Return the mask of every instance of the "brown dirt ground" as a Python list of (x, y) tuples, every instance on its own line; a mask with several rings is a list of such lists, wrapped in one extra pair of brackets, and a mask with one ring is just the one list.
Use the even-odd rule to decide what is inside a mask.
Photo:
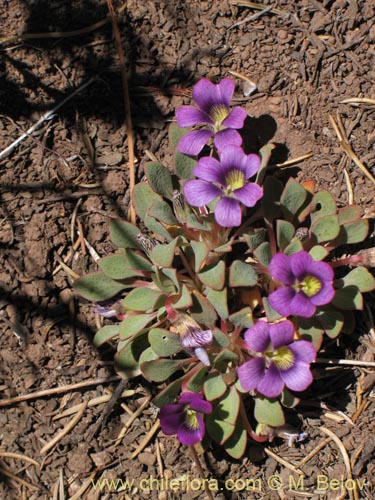
[[(98, 351), (90, 344), (96, 327), (92, 307), (72, 297), (72, 276), (58, 264), (62, 260), (79, 275), (96, 268), (93, 259), (80, 248), (72, 252), (79, 222), (88, 241), (102, 257), (112, 251), (107, 232), (110, 217), (126, 217), (128, 206), (127, 140), (119, 65), (109, 21), (86, 33), (1, 40), (0, 152), (47, 112), (91, 78), (95, 79), (1, 162), (0, 266), (1, 306), (0, 365), (0, 399), (102, 378), (85, 387), (2, 407), (0, 415), (0, 496), (1, 500), (88, 499), (177, 499), (206, 498), (195, 482), (186, 492), (182, 481), (178, 491), (162, 491), (162, 483), (139, 483), (140, 479), (200, 477), (190, 457), (175, 439), (158, 432), (135, 459), (129, 458), (157, 420), (153, 405), (146, 405), (118, 445), (114, 442), (132, 414), (144, 403), (152, 388), (135, 379), (126, 388), (134, 392), (116, 404), (102, 428), (94, 435), (95, 425), (106, 405), (88, 406), (75, 426), (49, 452), (39, 453), (73, 417), (54, 419), (64, 410), (115, 390), (117, 381), (102, 381), (114, 375), (110, 349)], [(341, 205), (348, 203), (347, 171), (354, 197), (366, 216), (374, 217), (374, 185), (345, 155), (327, 117), (340, 115), (351, 146), (365, 165), (375, 174), (374, 105), (353, 107), (341, 101), (355, 97), (374, 97), (375, 61), (375, 8), (373, 0), (275, 0), (272, 10), (250, 19), (256, 12), (243, 1), (167, 0), (152, 1), (132, 0), (118, 17), (130, 75), (130, 90), (136, 140), (137, 180), (143, 176), (142, 164), (152, 154), (164, 159), (168, 122), (174, 119), (174, 109), (185, 101), (191, 86), (202, 76), (217, 80), (235, 70), (257, 82), (257, 93), (243, 98), (241, 79), (236, 78), (238, 99), (252, 116), (258, 132), (254, 138), (258, 146), (270, 140), (279, 144), (277, 163), (313, 152), (311, 157), (285, 174), (315, 180), (320, 188), (328, 188)], [(265, 447), (250, 445), (243, 461), (233, 461), (216, 449), (201, 458), (205, 472), (218, 481), (220, 491), (213, 493), (215, 499), (375, 498), (374, 372), (368, 369), (315, 366), (316, 381), (309, 396), (295, 412), (308, 436), (306, 441), (290, 448), (281, 438)], [(2, 0), (0, 8), (2, 36), (80, 30), (106, 19), (107, 8), (105, 0)], [(324, 356), (374, 361), (375, 353), (371, 307), (360, 314), (356, 333), (328, 344)], [(348, 457), (354, 478), (367, 481), (362, 491), (344, 491), (333, 481), (349, 478), (342, 450)], [(89, 479), (134, 479), (134, 486), (123, 490), (95, 489)], [(268, 451), (295, 465), (319, 446), (320, 450), (300, 467), (305, 474), (304, 487), (286, 466), (270, 455)], [(234, 490), (232, 481), (257, 479), (264, 493)], [(21, 454), (38, 461), (40, 468), (19, 458), (9, 458), (4, 452)], [(324, 428), (331, 429), (342, 443), (327, 439)], [(276, 473), (283, 486), (268, 482)], [(88, 486), (80, 495), (79, 487)]]

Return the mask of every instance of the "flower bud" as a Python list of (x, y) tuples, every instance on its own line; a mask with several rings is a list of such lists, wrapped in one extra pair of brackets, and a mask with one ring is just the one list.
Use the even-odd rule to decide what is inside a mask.
[(148, 235), (141, 233), (137, 234), (137, 239), (142, 249), (145, 253), (146, 255), (150, 257), (151, 252), (154, 247), (158, 244), (157, 240), (156, 240)]
[(189, 210), (185, 203), (185, 199), (183, 193), (179, 192), (178, 190), (174, 190), (173, 193), (173, 210), (176, 217), (179, 223), (184, 224), (186, 224), (187, 220), (187, 217), (189, 213)]

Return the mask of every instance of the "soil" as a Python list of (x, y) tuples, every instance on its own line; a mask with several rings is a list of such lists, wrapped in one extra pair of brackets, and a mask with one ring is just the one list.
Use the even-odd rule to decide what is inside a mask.
[[(105, 410), (105, 403), (81, 408), (81, 418), (50, 450), (43, 449), (74, 418), (74, 414), (60, 418), (63, 411), (116, 390), (111, 349), (96, 350), (91, 341), (97, 326), (92, 306), (73, 297), (73, 278), (95, 268), (95, 260), (79, 245), (72, 251), (79, 229), (100, 257), (112, 253), (107, 224), (112, 217), (127, 217), (129, 206), (127, 137), (119, 62), (105, 0), (2, 0), (0, 10), (3, 37), (0, 41), (2, 82), (0, 88), (0, 152), (5, 149), (40, 118), (84, 84), (88, 84), (1, 161), (0, 270), (2, 332), (0, 338), (0, 401), (64, 386), (61, 392), (1, 406), (0, 420), (0, 500), (89, 499), (186, 499), (207, 497), (191, 457), (175, 438), (156, 432), (141, 452), (131, 457), (157, 422), (154, 406), (147, 404), (152, 388), (137, 378), (126, 386), (127, 396), (119, 400), (100, 427), (95, 426)], [(306, 159), (283, 173), (315, 181), (318, 187), (328, 189), (341, 206), (353, 200), (362, 207), (364, 216), (374, 218), (374, 184), (345, 153), (328, 118), (342, 122), (349, 143), (366, 168), (375, 176), (374, 102), (355, 106), (342, 102), (350, 98), (374, 98), (375, 62), (375, 6), (373, 0), (265, 0), (258, 11), (247, 1), (164, 0), (152, 1), (128, 0), (118, 19), (130, 80), (130, 95), (136, 143), (137, 181), (143, 177), (143, 163), (153, 155), (168, 162), (166, 152), (168, 123), (173, 121), (175, 108), (188, 102), (192, 85), (203, 76), (216, 81), (231, 74), (236, 82), (236, 100), (247, 109), (254, 132), (251, 139), (257, 147), (270, 140), (278, 145), (273, 164), (307, 155)], [(200, 458), (205, 474), (217, 483), (219, 491), (211, 491), (214, 499), (279, 498), (375, 499), (374, 371), (368, 368), (315, 365), (316, 382), (293, 414), (307, 434), (305, 441), (290, 446), (281, 436), (264, 446), (250, 444), (243, 460), (234, 461), (215, 448)], [(374, 362), (373, 294), (367, 295), (367, 308), (359, 314), (355, 334), (330, 342), (323, 356)], [(243, 94), (243, 80), (229, 72), (238, 72), (256, 83), (257, 89), (250, 97)], [(102, 484), (102, 491), (92, 480), (134, 480), (134, 485)], [(116, 440), (133, 413), (142, 408), (118, 444)], [(280, 458), (302, 470), (305, 479), (289, 469)], [(359, 486), (355, 491), (348, 475), (348, 463)], [(74, 390), (67, 387), (78, 382), (85, 386)], [(25, 460), (25, 456), (40, 463), (40, 467)], [(371, 233), (367, 247), (374, 241)]]

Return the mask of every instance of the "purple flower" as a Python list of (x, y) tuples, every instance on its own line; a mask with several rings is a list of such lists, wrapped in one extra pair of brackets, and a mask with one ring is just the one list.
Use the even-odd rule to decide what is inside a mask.
[(226, 146), (220, 154), (220, 161), (212, 157), (203, 157), (197, 163), (192, 172), (199, 179), (187, 181), (184, 186), (184, 194), (189, 204), (193, 206), (203, 206), (216, 198), (221, 197), (215, 208), (215, 219), (220, 226), (227, 227), (240, 226), (242, 216), (240, 202), (248, 207), (253, 207), (263, 195), (263, 190), (259, 185), (247, 181), (257, 172), (260, 165), (260, 159), (258, 155), (252, 154), (246, 155), (240, 146)]
[(218, 84), (214, 84), (206, 78), (202, 78), (193, 88), (192, 92), (192, 96), (199, 109), (192, 106), (182, 106), (176, 112), (176, 118), (179, 127), (188, 127), (202, 124), (210, 127), (192, 131), (181, 138), (179, 142), (178, 148), (180, 152), (193, 156), (198, 155), (210, 138), (214, 135), (214, 144), (218, 150), (222, 150), (225, 145), (231, 144), (239, 146), (242, 144), (242, 139), (239, 133), (234, 129), (238, 129), (242, 128), (247, 114), (245, 110), (237, 106), (230, 112), (229, 107), (234, 91), (235, 86), (232, 80), (225, 78)]
[(256, 356), (246, 362), (238, 368), (238, 377), (244, 389), (257, 391), (267, 397), (272, 398), (279, 396), (285, 386), (294, 391), (303, 391), (311, 384), (313, 379), (309, 364), (315, 359), (316, 353), (312, 343), (304, 340), (294, 341), (294, 328), (292, 323), (288, 320), (272, 325), (260, 320), (252, 327), (245, 332), (245, 342), (250, 351)]
[(311, 255), (305, 251), (301, 251), (289, 256), (279, 253), (274, 256), (270, 262), (269, 269), (272, 278), (285, 285), (269, 295), (269, 301), (272, 307), (280, 314), (286, 317), (290, 315), (294, 315), (304, 317), (310, 317), (314, 315), (316, 310), (316, 306), (328, 304), (333, 298), (335, 293), (333, 286), (334, 273), (332, 268), (329, 264), (324, 262), (314, 261)]
[(176, 434), (180, 442), (187, 446), (192, 446), (199, 442), (203, 439), (205, 432), (205, 426), (202, 414), (208, 414), (212, 412), (212, 405), (208, 401), (204, 400), (202, 395), (198, 393), (185, 392), (181, 394), (177, 404), (171, 404), (163, 406), (160, 410), (159, 417), (162, 430), (166, 435), (172, 435)]
[(210, 366), (210, 361), (206, 349), (208, 347), (213, 343), (213, 334), (211, 330), (202, 330), (197, 322), (189, 316), (185, 314), (180, 314), (174, 322), (174, 326), (179, 334), (180, 338), (181, 347), (191, 355), (195, 355), (205, 366)]

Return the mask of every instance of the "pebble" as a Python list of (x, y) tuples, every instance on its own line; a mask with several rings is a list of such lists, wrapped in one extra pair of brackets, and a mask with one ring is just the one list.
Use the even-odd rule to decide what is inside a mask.
[(152, 466), (154, 465), (156, 461), (156, 457), (154, 454), (146, 452), (144, 452), (139, 454), (138, 458), (141, 463), (148, 466)]

